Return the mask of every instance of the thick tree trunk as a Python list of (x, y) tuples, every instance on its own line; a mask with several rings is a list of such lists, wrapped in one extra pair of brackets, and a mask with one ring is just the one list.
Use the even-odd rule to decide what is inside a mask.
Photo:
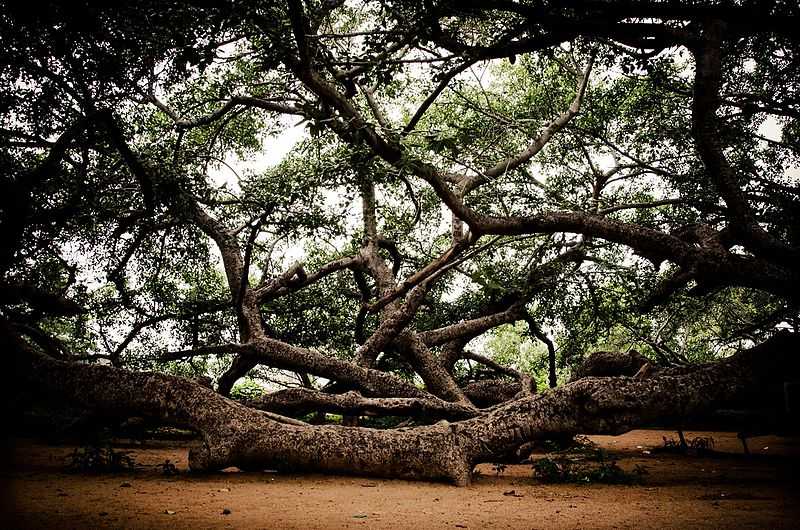
[(666, 373), (643, 379), (628, 377), (586, 378), (553, 390), (509, 402), (471, 419), (453, 423), (443, 421), (431, 426), (381, 430), (354, 427), (306, 425), (259, 411), (223, 397), (189, 380), (155, 373), (135, 373), (112, 367), (61, 362), (42, 356), (17, 339), (6, 339), (6, 351), (18, 352), (17, 381), (57, 400), (71, 402), (107, 417), (146, 416), (195, 429), (203, 435), (203, 446), (190, 452), (190, 467), (194, 470), (211, 470), (234, 466), (249, 469), (307, 470), (447, 481), (467, 485), (475, 463), (501, 460), (528, 441), (566, 434), (618, 434), (652, 421), (679, 422), (688, 416), (759, 394), (767, 383), (781, 384), (787, 373), (796, 374), (799, 360), (796, 351), (800, 341), (795, 334), (783, 334), (729, 359), (676, 375)]
[(434, 425), (407, 429), (380, 430), (354, 427), (301, 425), (279, 421), (276, 417), (228, 399), (187, 379), (149, 372), (136, 373), (108, 366), (75, 364), (49, 359), (32, 351), (18, 363), (18, 379), (53, 400), (68, 401), (92, 411), (101, 417), (116, 418), (135, 416), (155, 418), (167, 423), (193, 429), (203, 434), (202, 448), (190, 450), (189, 463), (191, 470), (217, 470), (232, 466), (248, 469), (301, 470), (449, 481), (464, 485), (469, 479), (469, 460), (449, 423), (443, 421)]
[(634, 376), (643, 366), (649, 363), (648, 358), (633, 350), (629, 352), (596, 351), (588, 355), (581, 365), (575, 369), (571, 379), (573, 381), (586, 377)]

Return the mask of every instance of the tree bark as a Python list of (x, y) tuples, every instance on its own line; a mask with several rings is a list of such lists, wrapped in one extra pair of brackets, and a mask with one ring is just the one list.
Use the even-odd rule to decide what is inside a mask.
[(628, 352), (620, 352), (598, 351), (594, 352), (587, 356), (580, 366), (576, 368), (571, 379), (573, 381), (586, 377), (634, 376), (643, 366), (649, 362), (647, 358), (635, 350)]
[(375, 398), (365, 397), (354, 391), (346, 392), (342, 394), (331, 394), (305, 388), (291, 388), (267, 394), (246, 404), (251, 407), (292, 416), (302, 415), (317, 411), (322, 411), (347, 415), (384, 415), (421, 417), (431, 419), (464, 419), (474, 417), (478, 412), (474, 408), (433, 398)]
[(772, 383), (781, 384), (788, 374), (797, 374), (799, 360), (795, 352), (800, 343), (796, 334), (779, 334), (761, 345), (714, 364), (703, 366), (689, 373), (659, 375), (643, 379), (627, 377), (599, 378), (589, 377), (537, 395), (517, 399), (468, 420), (451, 423), (444, 421), (429, 426), (382, 430), (354, 427), (298, 425), (227, 399), (187, 379), (155, 373), (135, 373), (114, 367), (68, 363), (43, 356), (21, 340), (6, 333), (3, 337), (5, 350), (14, 353), (17, 361), (16, 380), (56, 400), (74, 403), (105, 417), (145, 416), (196, 430), (203, 435), (203, 447), (190, 451), (190, 467), (194, 470), (213, 470), (233, 466), (249, 469), (307, 470), (429, 480), (445, 480), (461, 485), (468, 484), (475, 463), (503, 460), (521, 445), (532, 440), (571, 434), (617, 434), (654, 421), (669, 423), (761, 393), (765, 385)]

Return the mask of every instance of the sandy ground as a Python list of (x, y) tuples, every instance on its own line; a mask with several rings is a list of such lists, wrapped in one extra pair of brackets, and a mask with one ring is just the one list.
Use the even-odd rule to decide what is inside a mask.
[[(619, 466), (629, 470), (639, 463), (648, 469), (641, 485), (545, 485), (531, 478), (531, 466), (510, 466), (498, 477), (489, 465), (479, 466), (481, 474), (472, 486), (461, 488), (443, 484), (322, 475), (282, 475), (267, 472), (245, 473), (234, 470), (208, 475), (187, 474), (187, 447), (154, 442), (131, 450), (138, 466), (134, 472), (106, 475), (71, 474), (64, 471), (64, 459), (72, 448), (48, 446), (17, 439), (15, 457), (0, 477), (4, 500), (5, 528), (269, 528), (273, 529), (356, 528), (627, 528), (800, 528), (800, 440), (771, 437), (750, 439), (753, 457), (744, 457), (739, 441), (730, 433), (687, 433), (688, 437), (713, 435), (716, 450), (729, 454), (702, 458), (646, 451), (662, 445), (662, 435), (675, 436), (672, 432), (635, 431), (619, 437), (592, 437), (595, 442), (620, 457)], [(167, 459), (177, 464), (179, 474), (166, 477), (157, 465)]]

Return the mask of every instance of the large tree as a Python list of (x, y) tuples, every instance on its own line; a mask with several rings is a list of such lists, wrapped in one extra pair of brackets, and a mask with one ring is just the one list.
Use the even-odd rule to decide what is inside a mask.
[[(22, 405), (34, 398), (71, 403), (104, 418), (139, 415), (196, 429), (205, 443), (189, 458), (193, 469), (280, 467), (468, 481), (474, 463), (513, 458), (521, 446), (536, 439), (580, 433), (617, 433), (654, 421), (679, 423), (696, 414), (762, 394), (796, 376), (800, 254), (798, 42), (793, 36), (800, 9), (780, 2), (581, 2), (315, 1), (280, 2), (137, 2), (123, 8), (52, 3), (34, 11), (9, 2), (2, 11), (2, 185), (0, 219), (7, 243), (0, 254), (3, 345), (16, 363)], [(584, 366), (569, 384), (557, 385), (586, 352), (600, 347), (643, 351), (614, 373)], [(235, 386), (244, 377), (287, 387), (255, 396)], [(327, 413), (342, 414), (345, 425), (311, 425)], [(186, 378), (215, 375), (214, 390)], [(299, 137), (283, 157), (272, 152)]]

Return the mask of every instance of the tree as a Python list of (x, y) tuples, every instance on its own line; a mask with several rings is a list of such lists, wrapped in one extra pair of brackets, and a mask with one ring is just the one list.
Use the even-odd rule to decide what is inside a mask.
[[(653, 420), (673, 421), (757, 394), (796, 373), (798, 279), (797, 80), (796, 7), (719, 2), (685, 5), (656, 2), (288, 2), (268, 5), (250, 1), (199, 7), (148, 1), (112, 11), (87, 2), (68, 9), (56, 3), (33, 14), (10, 5), (2, 18), (4, 87), (2, 224), (10, 242), (2, 255), (2, 340), (17, 362), (17, 380), (57, 402), (66, 400), (105, 416), (143, 415), (197, 429), (205, 443), (190, 456), (193, 469), (270, 466), (449, 480), (466, 484), (475, 462), (511, 459), (520, 446), (537, 438), (583, 433), (618, 433)], [(558, 370), (578, 364), (584, 351), (603, 346), (640, 349), (663, 368), (648, 376), (585, 378), (538, 394), (531, 372), (480, 351), (482, 335), (517, 322), (546, 352), (548, 384), (557, 387)], [(306, 125), (307, 135), (279, 164), (241, 172), (241, 161), (262, 151), (265, 139), (278, 135), (291, 118)], [(238, 403), (227, 398), (237, 381), (249, 374), (290, 387)], [(374, 417), (410, 419), (414, 427), (374, 429), (358, 425)], [(346, 425), (309, 425), (307, 414), (344, 414)], [(182, 376), (215, 374), (217, 393)]]

